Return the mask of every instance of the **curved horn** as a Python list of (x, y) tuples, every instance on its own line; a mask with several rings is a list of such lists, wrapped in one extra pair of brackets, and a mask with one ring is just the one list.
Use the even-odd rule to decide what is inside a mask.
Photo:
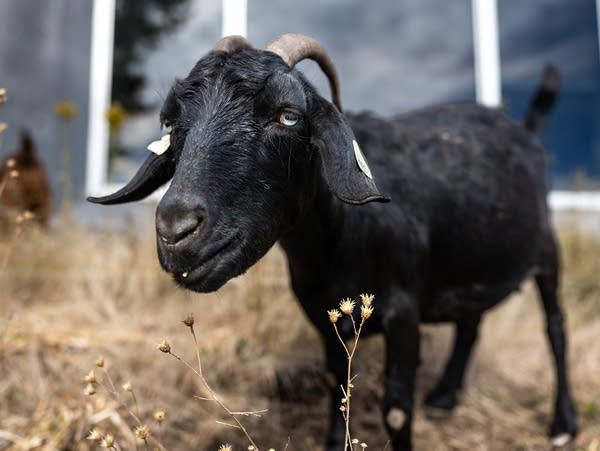
[(339, 88), (339, 82), (336, 69), (331, 59), (328, 55), (324, 47), (316, 40), (308, 36), (290, 33), (280, 36), (267, 45), (266, 50), (273, 52), (280, 56), (290, 67), (294, 67), (297, 63), (304, 59), (311, 59), (318, 63), (321, 69), (328, 78), (332, 95), (333, 102), (341, 112), (341, 104)]
[(126, 186), (114, 193), (103, 197), (87, 197), (89, 202), (107, 205), (125, 203), (140, 200), (146, 197), (171, 179), (175, 171), (175, 163), (171, 155), (165, 154), (159, 155), (151, 154), (145, 161), (137, 172)]
[(213, 47), (212, 50), (215, 51), (223, 51), (228, 53), (232, 53), (236, 51), (247, 49), (251, 49), (253, 47), (248, 40), (244, 37), (240, 35), (232, 35), (221, 38)]

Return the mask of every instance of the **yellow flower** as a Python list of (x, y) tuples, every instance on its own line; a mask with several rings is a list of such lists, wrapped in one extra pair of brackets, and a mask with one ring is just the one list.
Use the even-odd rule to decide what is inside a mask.
[(191, 313), (187, 315), (183, 321), (184, 325), (185, 325), (188, 327), (192, 327), (194, 324), (194, 317), (192, 313)]
[(78, 109), (74, 103), (66, 99), (62, 99), (55, 104), (54, 109), (54, 114), (60, 119), (68, 122), (72, 120), (78, 113)]
[(166, 339), (164, 339), (158, 344), (157, 349), (164, 353), (169, 353), (171, 350), (170, 344), (168, 343)]
[(93, 370), (92, 370), (84, 377), (84, 381), (89, 383), (91, 384), (96, 383), (96, 378)]
[(361, 302), (363, 306), (370, 307), (373, 301), (374, 297), (374, 295), (372, 294), (360, 294), (360, 296)]
[(101, 447), (108, 448), (109, 448), (113, 447), (115, 440), (115, 438), (113, 434), (109, 433), (107, 433), (101, 442)]
[(232, 448), (230, 444), (222, 444), (221, 446), (220, 444), (218, 451), (232, 451)]
[(338, 319), (342, 316), (339, 310), (335, 309), (331, 309), (333, 310), (328, 310), (327, 313), (328, 313), (330, 322), (335, 323), (336, 323)]
[(88, 440), (95, 441), (99, 441), (102, 437), (101, 433), (97, 430), (99, 429), (93, 428), (89, 433), (87, 437)]
[(91, 383), (88, 383), (84, 391), (84, 394), (91, 396), (95, 394), (96, 392), (96, 391), (94, 387)]
[(133, 390), (133, 388), (131, 382), (126, 382), (126, 383), (122, 385), (123, 390), (127, 391), (128, 392), (132, 392)]
[(374, 308), (373, 310), (373, 306), (368, 306), (362, 305), (361, 308), (361, 317), (366, 320), (367, 319), (372, 315)]
[(127, 115), (125, 110), (119, 102), (115, 102), (105, 111), (105, 117), (109, 125), (110, 131), (114, 133), (119, 131), (123, 125), (126, 119)]
[(142, 426), (138, 426), (136, 427), (134, 432), (135, 432), (136, 437), (142, 440), (146, 440), (149, 434), (149, 430), (148, 426), (144, 425)]
[(154, 418), (156, 422), (161, 423), (165, 420), (166, 415), (165, 411), (161, 410), (156, 410), (158, 411), (154, 412)]
[(347, 315), (351, 315), (354, 309), (355, 303), (354, 301), (349, 298), (346, 298), (340, 302), (340, 309), (343, 313)]

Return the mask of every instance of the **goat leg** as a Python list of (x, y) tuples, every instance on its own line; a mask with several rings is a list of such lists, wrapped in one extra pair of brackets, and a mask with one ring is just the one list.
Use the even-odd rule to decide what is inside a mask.
[(474, 319), (467, 321), (457, 321), (455, 325), (455, 334), (453, 350), (451, 355), (447, 363), (443, 374), (437, 385), (428, 395), (425, 402), (427, 409), (427, 415), (432, 418), (447, 416), (456, 405), (458, 400), (458, 394), (463, 384), (464, 374), (474, 345), (477, 339), (479, 326), (481, 317), (477, 315)]
[(391, 438), (393, 451), (404, 451), (412, 449), (411, 432), (413, 413), (415, 376), (419, 361), (420, 336), (419, 331), (419, 316), (416, 302), (409, 296), (404, 293), (399, 293), (390, 300), (389, 309), (386, 313), (383, 321), (386, 344), (386, 383), (383, 404), (384, 421)]

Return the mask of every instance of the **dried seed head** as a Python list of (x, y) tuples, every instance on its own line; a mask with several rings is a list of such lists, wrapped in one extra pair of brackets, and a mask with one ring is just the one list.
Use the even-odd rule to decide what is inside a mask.
[(110, 106), (105, 113), (105, 117), (109, 125), (110, 132), (118, 132), (127, 118), (127, 114), (125, 110), (122, 105), (118, 102), (113, 102)]
[(256, 448), (252, 445), (249, 445), (247, 449), (249, 450), (247, 451), (254, 451), (255, 449)]
[(369, 318), (372, 314), (374, 309), (373, 308), (372, 306), (368, 306), (362, 305), (361, 308), (361, 318), (365, 320)]
[(7, 128), (8, 127), (6, 123), (2, 122), (0, 122), (0, 133), (3, 133)]
[(104, 367), (104, 360), (103, 356), (100, 356), (95, 362), (95, 364), (96, 366), (101, 368)]
[(345, 298), (347, 299), (342, 300), (339, 305), (340, 309), (343, 313), (347, 315), (351, 315), (353, 311), (355, 306), (355, 302), (349, 298)]
[(30, 220), (34, 218), (35, 216), (35, 214), (31, 211), (27, 210), (23, 212), (23, 218), (26, 220)]
[(187, 315), (183, 321), (184, 324), (188, 327), (192, 327), (194, 324), (194, 317), (192, 313), (191, 313)]
[(136, 437), (142, 440), (146, 440), (149, 434), (149, 430), (148, 426), (144, 425), (140, 426), (137, 426), (134, 431)]
[(13, 158), (11, 158), (7, 160), (5, 164), (7, 168), (12, 169), (10, 168), (14, 168), (16, 164), (16, 160)]
[(342, 407), (341, 405), (339, 409), (341, 412), (345, 412), (346, 411), (346, 407), (342, 405)]
[(368, 447), (368, 446), (365, 442), (361, 442), (363, 443), (360, 443), (360, 447), (364, 449)]
[(335, 309), (331, 309), (333, 310), (328, 310), (329, 319), (331, 323), (336, 323), (338, 319), (342, 316), (339, 310)]
[(360, 294), (360, 297), (362, 305), (366, 307), (370, 307), (374, 299), (374, 295), (372, 294)]
[(19, 171), (14, 169), (9, 172), (9, 177), (13, 178), (17, 178), (19, 175)]
[(221, 446), (220, 444), (218, 451), (232, 451), (232, 446), (229, 444), (222, 444)]
[(159, 344), (158, 343), (157, 349), (165, 353), (170, 353), (171, 348), (165, 337)]
[(107, 433), (104, 437), (101, 442), (101, 447), (108, 448), (114, 447), (113, 446), (115, 442), (115, 438), (113, 434), (109, 433)]
[(129, 382), (129, 381), (122, 385), (123, 390), (127, 391), (128, 392), (133, 392), (133, 388), (131, 382)]
[(64, 99), (55, 104), (54, 109), (54, 113), (58, 118), (68, 122), (72, 120), (78, 113), (78, 109), (73, 102), (68, 100)]
[(161, 423), (165, 420), (166, 414), (164, 410), (158, 410), (154, 412), (154, 415), (153, 415), (156, 422)]
[(351, 442), (353, 444), (358, 444), (359, 442), (360, 441), (356, 438), (353, 438)]
[(4, 104), (7, 100), (7, 96), (6, 89), (4, 88), (0, 88), (0, 104)]
[(95, 394), (96, 392), (95, 388), (92, 383), (88, 383), (86, 386), (86, 388), (84, 390), (84, 394), (90, 396)]
[(89, 440), (94, 441), (99, 441), (102, 437), (102, 435), (98, 429), (94, 428), (88, 434), (86, 438)]
[(97, 382), (93, 369), (84, 377), (84, 381), (88, 383), (93, 384)]

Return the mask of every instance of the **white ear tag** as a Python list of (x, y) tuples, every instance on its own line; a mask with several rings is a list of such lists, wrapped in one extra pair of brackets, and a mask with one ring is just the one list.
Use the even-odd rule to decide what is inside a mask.
[(373, 179), (370, 169), (362, 152), (356, 140), (353, 140), (353, 145), (355, 158), (358, 165), (360, 169), (369, 179)]
[(170, 134), (166, 134), (160, 140), (152, 141), (147, 147), (148, 151), (149, 150), (157, 155), (162, 155), (170, 146)]

